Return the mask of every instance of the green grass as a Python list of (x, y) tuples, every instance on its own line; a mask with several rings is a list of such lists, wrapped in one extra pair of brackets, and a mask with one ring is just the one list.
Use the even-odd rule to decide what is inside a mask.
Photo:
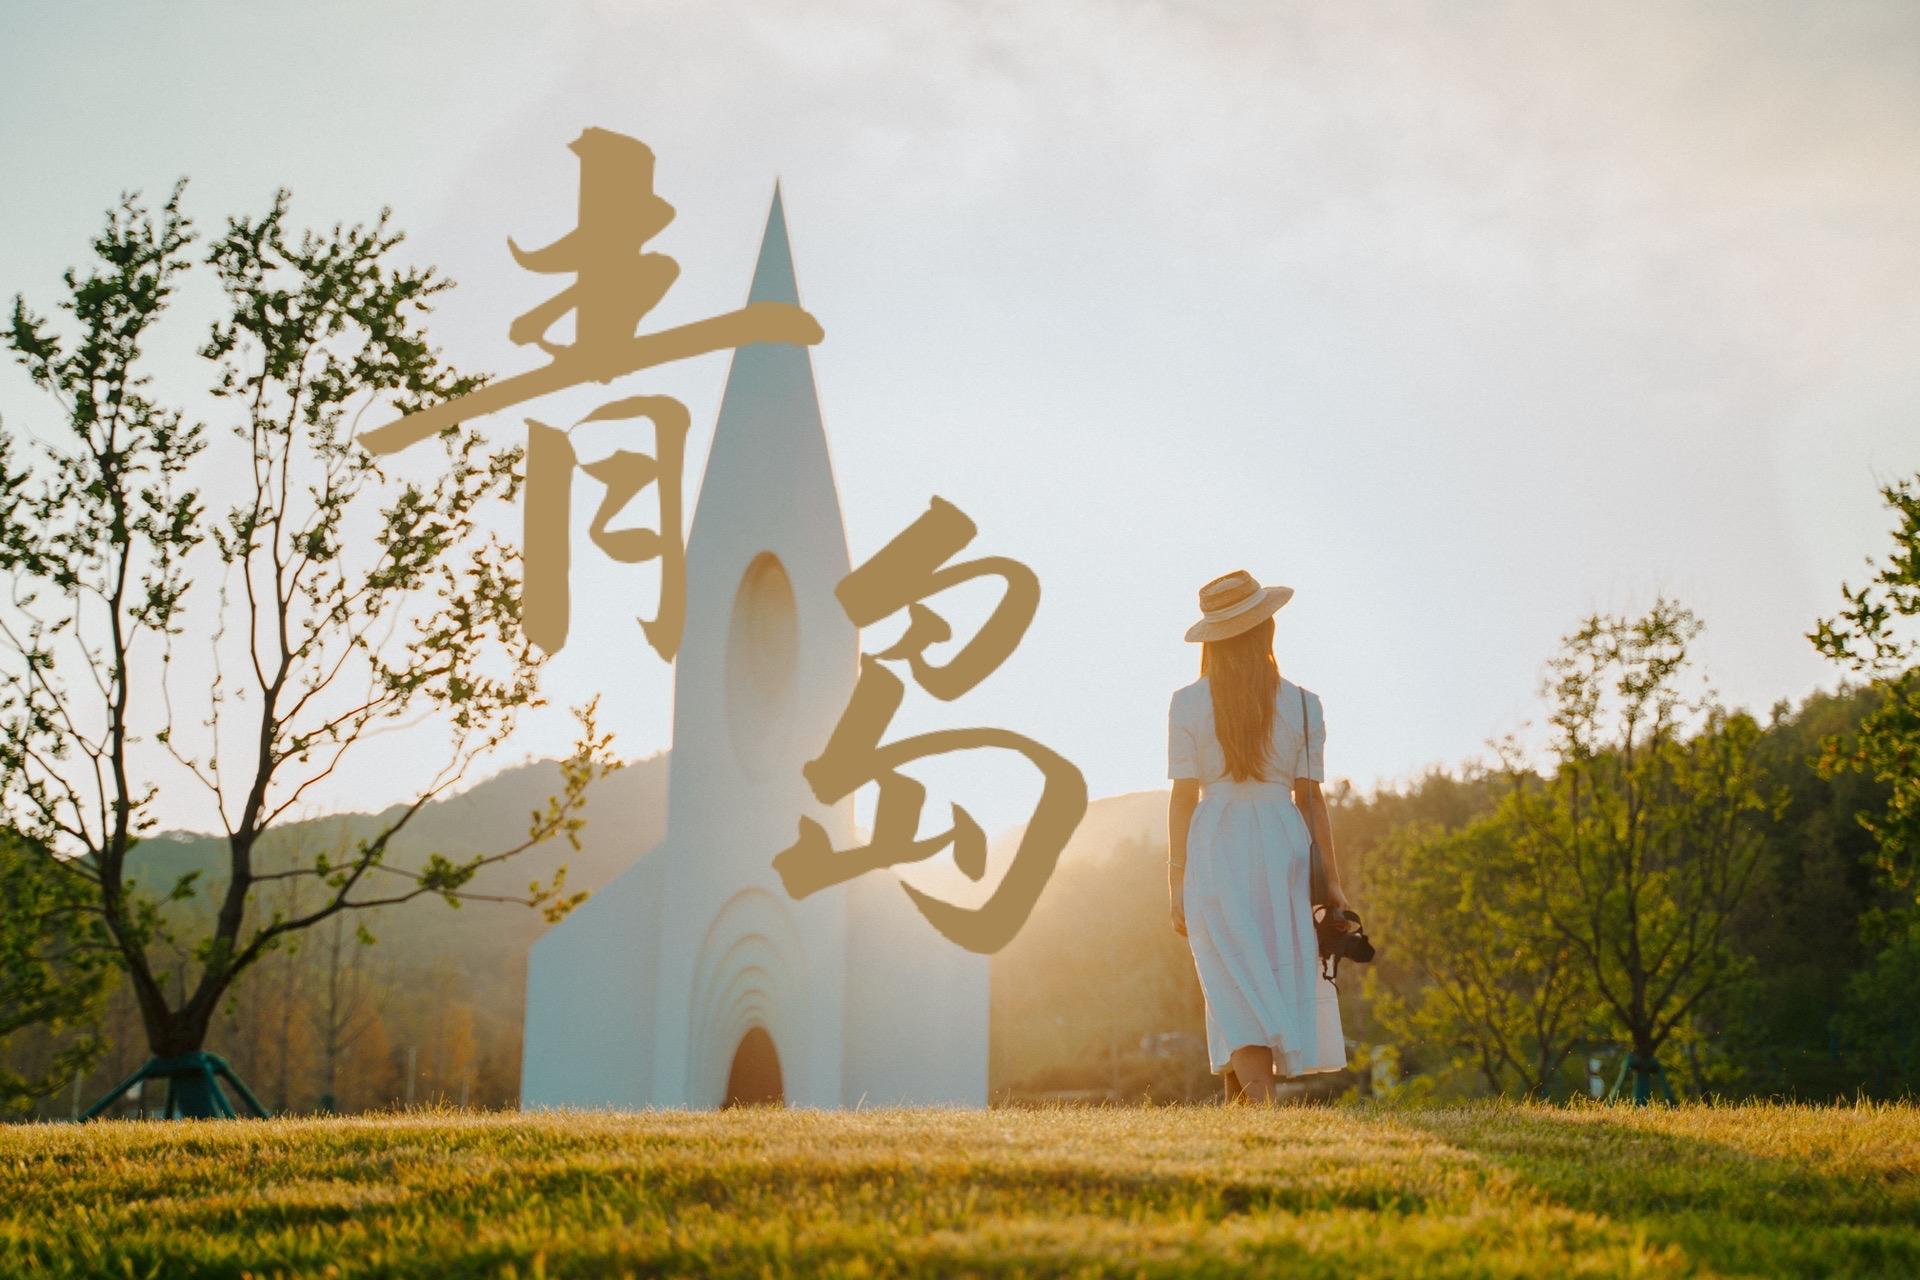
[(1344, 1277), (1777, 1274), (1920, 1276), (1920, 1108), (1739, 1106), (1653, 1109), (1487, 1105), (1456, 1108), (1185, 1108), (1064, 1110), (659, 1113), (531, 1116), (424, 1113), (363, 1119), (35, 1126), (0, 1129), (0, 1270), (11, 1276), (604, 1276), (700, 1273), (735, 1275), (1285, 1275)]

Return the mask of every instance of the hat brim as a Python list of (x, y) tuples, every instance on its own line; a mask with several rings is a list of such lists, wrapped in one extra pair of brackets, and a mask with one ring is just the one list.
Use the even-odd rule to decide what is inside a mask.
[(1214, 619), (1203, 619), (1189, 628), (1184, 635), (1187, 642), (1202, 642), (1222, 640), (1250, 629), (1275, 614), (1294, 594), (1293, 588), (1285, 586), (1267, 586), (1260, 589), (1245, 609), (1229, 617)]

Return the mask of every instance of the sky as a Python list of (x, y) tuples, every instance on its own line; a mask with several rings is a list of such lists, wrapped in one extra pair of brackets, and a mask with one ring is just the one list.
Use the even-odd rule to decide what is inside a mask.
[[(1912, 4), (776, 4), (464, 3), (285, 5), (13, 4), (0, 9), (0, 291), (46, 306), (119, 192), (162, 195), (179, 175), (203, 232), (289, 188), (302, 223), (358, 222), (391, 205), (410, 254), (460, 282), (437, 311), (432, 334), (457, 365), (508, 374), (535, 362), (505, 328), (555, 286), (514, 266), (505, 243), (546, 244), (572, 225), (577, 171), (567, 144), (592, 125), (646, 140), (677, 221), (652, 244), (682, 267), (650, 328), (702, 318), (742, 303), (775, 179), (784, 193), (802, 300), (826, 329), (813, 363), (855, 563), (943, 496), (979, 525), (973, 552), (1014, 556), (1039, 574), (1040, 614), (1007, 665), (958, 703), (909, 702), (899, 731), (991, 724), (1031, 735), (1079, 765), (1095, 797), (1164, 784), (1168, 695), (1196, 675), (1197, 648), (1182, 641), (1201, 583), (1234, 567), (1297, 589), (1276, 623), (1281, 670), (1325, 701), (1330, 774), (1373, 788), (1487, 755), (1487, 742), (1539, 719), (1542, 664), (1587, 613), (1640, 611), (1665, 592), (1705, 619), (1697, 655), (1720, 698), (1758, 713), (1838, 681), (1804, 636), (1889, 541), (1876, 487), (1920, 467), (1920, 13)], [(575, 601), (633, 600), (575, 612), (570, 643), (547, 670), (548, 698), (496, 764), (563, 751), (571, 705), (595, 693), (627, 756), (669, 746), (672, 673), (640, 641), (632, 616), (651, 611), (652, 574), (576, 550)], [(403, 735), (377, 741), (316, 800), (316, 810), (380, 807), (420, 783), (428, 752)], [(1023, 820), (1034, 793), (1016, 770), (935, 766), (926, 776), (992, 831)], [(686, 485), (695, 491), (727, 366), (719, 354), (647, 375), (694, 414)], [(0, 372), (0, 413), (11, 431), (50, 432), (51, 408), (11, 366)], [(155, 352), (162, 387), (204, 386), (188, 334)], [(163, 823), (204, 829), (214, 821), (192, 788), (168, 784)]]

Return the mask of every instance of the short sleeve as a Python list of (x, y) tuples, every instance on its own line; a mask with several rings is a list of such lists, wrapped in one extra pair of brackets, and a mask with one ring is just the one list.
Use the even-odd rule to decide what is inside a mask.
[(1309, 693), (1306, 702), (1307, 721), (1301, 771), (1297, 776), (1319, 781), (1325, 781), (1324, 749), (1326, 733), (1322, 703), (1319, 695)]
[(1200, 779), (1201, 775), (1198, 746), (1191, 725), (1186, 722), (1180, 712), (1180, 699), (1176, 696), (1169, 706), (1168, 753), (1168, 775), (1170, 779)]

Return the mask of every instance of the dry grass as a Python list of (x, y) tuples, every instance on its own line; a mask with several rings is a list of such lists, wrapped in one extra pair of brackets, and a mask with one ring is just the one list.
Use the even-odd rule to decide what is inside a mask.
[(204, 1276), (1053, 1275), (1521, 1276), (1552, 1275), (1920, 1275), (1920, 1110), (1912, 1106), (1618, 1108), (1490, 1105), (1456, 1108), (1151, 1109), (587, 1114), (533, 1116), (429, 1113), (359, 1119), (23, 1127), (0, 1130), (0, 1267), (9, 1276)]

